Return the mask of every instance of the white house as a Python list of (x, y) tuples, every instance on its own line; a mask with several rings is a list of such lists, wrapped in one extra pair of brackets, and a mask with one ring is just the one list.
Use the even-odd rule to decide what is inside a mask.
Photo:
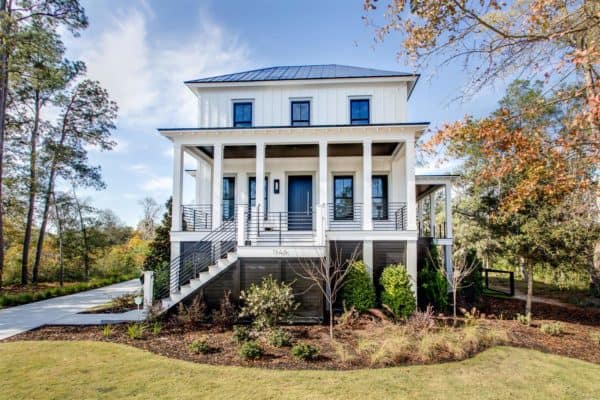
[[(209, 302), (217, 301), (225, 289), (236, 293), (267, 275), (294, 282), (299, 287), (309, 284), (298, 279), (297, 272), (305, 258), (322, 257), (332, 251), (347, 256), (354, 251), (364, 259), (376, 283), (385, 265), (402, 262), (416, 283), (419, 240), (428, 237), (427, 241), (444, 247), (449, 267), (452, 242), (451, 176), (415, 176), (415, 143), (429, 123), (410, 121), (406, 106), (420, 76), (414, 74), (338, 65), (309, 65), (268, 68), (187, 81), (186, 85), (197, 97), (197, 127), (158, 129), (173, 145), (173, 213), (171, 241), (170, 293), (164, 293), (167, 305), (172, 305), (201, 288)], [(184, 173), (183, 160), (184, 152), (197, 160), (197, 170), (187, 172), (195, 177), (195, 204), (182, 204)], [(323, 301), (315, 290), (304, 290), (301, 300), (306, 317), (323, 314)], [(435, 192), (445, 191), (445, 219), (440, 226), (435, 220)]]

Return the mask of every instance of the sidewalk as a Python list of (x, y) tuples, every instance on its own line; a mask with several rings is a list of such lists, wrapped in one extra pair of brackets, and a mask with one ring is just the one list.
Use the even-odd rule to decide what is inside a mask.
[(131, 280), (87, 291), (0, 310), (0, 340), (46, 325), (75, 325), (98, 324), (131, 321), (138, 321), (144, 318), (144, 313), (136, 310), (118, 314), (78, 314), (81, 312), (93, 307), (107, 303), (113, 298), (138, 291), (142, 288), (139, 279)]

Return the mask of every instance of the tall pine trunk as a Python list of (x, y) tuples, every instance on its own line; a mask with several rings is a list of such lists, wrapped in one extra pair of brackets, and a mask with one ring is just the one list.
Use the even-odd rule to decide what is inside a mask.
[(82, 234), (84, 249), (83, 253), (84, 271), (84, 277), (86, 281), (89, 279), (89, 249), (87, 237), (87, 231), (86, 229), (82, 211), (81, 206), (77, 197), (75, 189), (75, 185), (73, 185), (73, 194), (79, 218), (81, 232)]
[(63, 236), (62, 221), (61, 219), (58, 205), (56, 201), (56, 197), (54, 192), (52, 192), (53, 204), (54, 204), (57, 222), (57, 229), (59, 244), (59, 267), (60, 265), (59, 273), (59, 277), (60, 287), (64, 287), (64, 269), (63, 246)]
[[(34, 125), (31, 133), (30, 144), (30, 159), (28, 209), (23, 244), (22, 255), (21, 278), (21, 284), (26, 286), (28, 277), (29, 256), (31, 239), (35, 207), (35, 201), (37, 190), (37, 175), (36, 171), (37, 165), (37, 143), (39, 134), (40, 116), (41, 103), (38, 91), (35, 95), (35, 108)], [(38, 282), (38, 269), (35, 265), (32, 274), (32, 283)]]
[(73, 104), (73, 99), (71, 99), (63, 117), (61, 133), (61, 136), (52, 159), (49, 176), (44, 195), (44, 203), (39, 234), (37, 243), (34, 263), (33, 268), (38, 269), (41, 262), (42, 251), (45, 238), (45, 233), (50, 209), (51, 197), (54, 191), (55, 182), (58, 170), (60, 155), (61, 150), (66, 140), (67, 136), (66, 123)]
[[(12, 26), (11, 22), (7, 21), (2, 30), (2, 35), (0, 47), (0, 288), (2, 287), (3, 281), (3, 272), (5, 253), (5, 247), (3, 231), (3, 219), (4, 215), (3, 198), (3, 191), (4, 157), (4, 153), (6, 133), (6, 112), (8, 88), (9, 62), (9, 46), (8, 39)], [(12, 0), (0, 0), (0, 18), (11, 18)]]

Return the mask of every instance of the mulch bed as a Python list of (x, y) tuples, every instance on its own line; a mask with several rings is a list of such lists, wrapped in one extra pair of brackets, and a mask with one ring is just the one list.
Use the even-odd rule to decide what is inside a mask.
[[(161, 332), (154, 337), (151, 327), (147, 327), (143, 339), (138, 340), (130, 339), (127, 333), (127, 325), (113, 325), (111, 337), (104, 337), (101, 326), (45, 327), (16, 336), (5, 341), (34, 340), (87, 340), (119, 343), (129, 345), (169, 357), (201, 363), (217, 365), (236, 365), (278, 369), (347, 369), (366, 368), (370, 363), (365, 359), (357, 359), (350, 364), (341, 362), (330, 341), (327, 326), (319, 325), (303, 325), (287, 326), (283, 328), (292, 335), (294, 343), (301, 342), (317, 346), (322, 350), (319, 360), (308, 362), (291, 357), (291, 351), (289, 347), (278, 348), (261, 341), (265, 354), (262, 359), (255, 361), (246, 361), (241, 359), (238, 353), (239, 345), (234, 341), (232, 331), (221, 331), (209, 325), (196, 326), (182, 325), (171, 319), (162, 325)], [(486, 314), (486, 319), (480, 323), (507, 331), (510, 345), (538, 350), (579, 359), (600, 364), (600, 344), (593, 342), (592, 333), (600, 336), (600, 310), (580, 308), (579, 311), (541, 304), (534, 304), (534, 320), (531, 326), (527, 327), (513, 320), (515, 313), (523, 312), (524, 306), (519, 300), (488, 298), (483, 301), (481, 312)], [(372, 329), (381, 323), (371, 316), (361, 318), (353, 328), (336, 329), (335, 337), (337, 342), (355, 347), (356, 333)], [(188, 349), (189, 344), (202, 337), (208, 337), (210, 345), (215, 350), (207, 354), (194, 354)], [(551, 336), (540, 332), (540, 326), (543, 322), (561, 321), (564, 332), (561, 336)], [(440, 322), (447, 322), (448, 318), (441, 318)]]

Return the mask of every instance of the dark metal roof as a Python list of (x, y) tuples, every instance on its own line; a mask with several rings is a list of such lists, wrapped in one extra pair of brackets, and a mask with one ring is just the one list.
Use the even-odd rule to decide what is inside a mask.
[(402, 72), (350, 66), (333, 64), (325, 65), (280, 66), (278, 66), (247, 71), (186, 81), (185, 83), (203, 83), (236, 82), (271, 81), (288, 80), (323, 79), (356, 78), (395, 77), (409, 77), (413, 76), (418, 78), (418, 74)]

